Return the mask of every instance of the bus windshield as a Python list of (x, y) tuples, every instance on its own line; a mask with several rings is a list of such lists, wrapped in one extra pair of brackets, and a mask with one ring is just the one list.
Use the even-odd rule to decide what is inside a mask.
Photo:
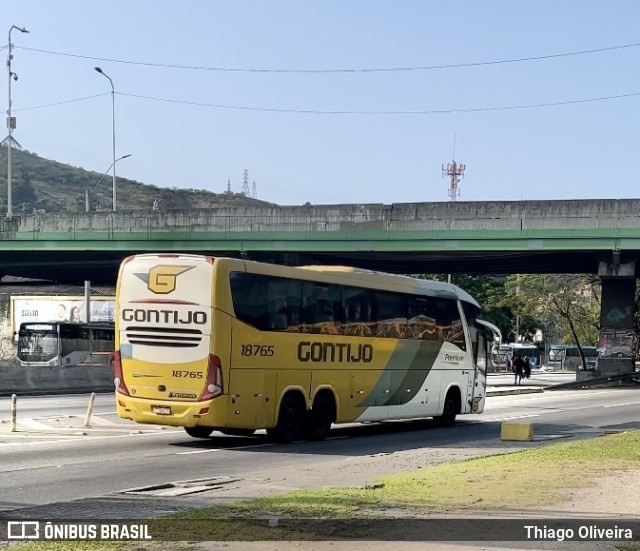
[(59, 352), (57, 324), (29, 323), (23, 323), (20, 327), (18, 337), (18, 346), (17, 355), (18, 359), (22, 365), (32, 363), (44, 365), (57, 365), (57, 360)]
[(539, 363), (540, 357), (540, 352), (538, 348), (535, 344), (526, 344), (518, 343), (512, 345), (513, 356), (517, 356), (519, 355), (523, 358), (528, 358), (532, 368), (537, 368)]

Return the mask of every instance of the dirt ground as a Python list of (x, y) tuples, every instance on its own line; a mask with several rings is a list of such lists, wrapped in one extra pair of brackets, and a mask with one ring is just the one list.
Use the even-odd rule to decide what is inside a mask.
[[(485, 441), (477, 446), (421, 449), (376, 455), (355, 460), (341, 460), (321, 468), (302, 470), (286, 469), (259, 473), (244, 487), (235, 488), (226, 500), (254, 496), (257, 488), (261, 488), (261, 495), (271, 495), (299, 488), (356, 487), (371, 484), (376, 477), (415, 470), (442, 462), (528, 448), (527, 444), (514, 448), (513, 444), (498, 441), (488, 447)], [(608, 519), (615, 521), (640, 519), (640, 471), (634, 472), (619, 472), (605, 478), (594, 479), (594, 487), (566, 490), (566, 500), (533, 510), (505, 511), (490, 511), (458, 514), (451, 512), (450, 518), (503, 518), (578, 519)], [(439, 551), (460, 551), (481, 550), (512, 551), (529, 550), (606, 551), (614, 548), (612, 543), (583, 541), (577, 542), (441, 542), (407, 541), (406, 534), (395, 541), (256, 542), (206, 542), (189, 545), (189, 549), (212, 551), (384, 551), (399, 549), (406, 551), (430, 550)], [(389, 513), (390, 519), (407, 513), (394, 511)], [(447, 518), (446, 514), (437, 518)]]

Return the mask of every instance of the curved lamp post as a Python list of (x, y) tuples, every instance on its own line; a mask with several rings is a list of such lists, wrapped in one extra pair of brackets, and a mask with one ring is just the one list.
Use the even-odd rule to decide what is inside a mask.
[[(103, 174), (98, 182), (90, 192), (88, 189), (85, 192), (85, 211), (88, 212), (90, 211), (90, 195), (92, 195), (104, 179), (109, 172), (112, 167), (114, 167), (116, 162), (129, 157), (133, 154), (127, 154), (120, 157), (110, 164), (109, 166)], [(115, 167), (113, 172), (115, 173)]]
[(112, 79), (99, 67), (95, 67), (95, 70), (109, 80), (112, 91), (112, 163), (113, 170), (112, 181), (112, 210), (114, 213), (117, 209), (116, 194), (116, 153), (115, 115), (115, 90)]

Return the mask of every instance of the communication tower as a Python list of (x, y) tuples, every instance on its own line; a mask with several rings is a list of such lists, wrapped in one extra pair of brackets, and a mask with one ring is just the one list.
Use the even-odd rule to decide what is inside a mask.
[(466, 167), (465, 164), (458, 163), (454, 160), (446, 165), (442, 165), (442, 169), (443, 177), (448, 176), (450, 179), (449, 195), (450, 201), (455, 201), (460, 194), (458, 187), (461, 178), (463, 178)]
[(248, 170), (244, 168), (243, 175), (243, 181), (242, 194), (248, 197), (250, 196), (249, 179), (248, 174)]

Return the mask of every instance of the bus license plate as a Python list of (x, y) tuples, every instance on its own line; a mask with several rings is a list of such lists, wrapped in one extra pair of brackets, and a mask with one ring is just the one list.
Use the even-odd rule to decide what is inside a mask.
[(152, 406), (152, 412), (159, 415), (171, 415), (171, 407), (169, 406), (163, 406), (156, 405)]

